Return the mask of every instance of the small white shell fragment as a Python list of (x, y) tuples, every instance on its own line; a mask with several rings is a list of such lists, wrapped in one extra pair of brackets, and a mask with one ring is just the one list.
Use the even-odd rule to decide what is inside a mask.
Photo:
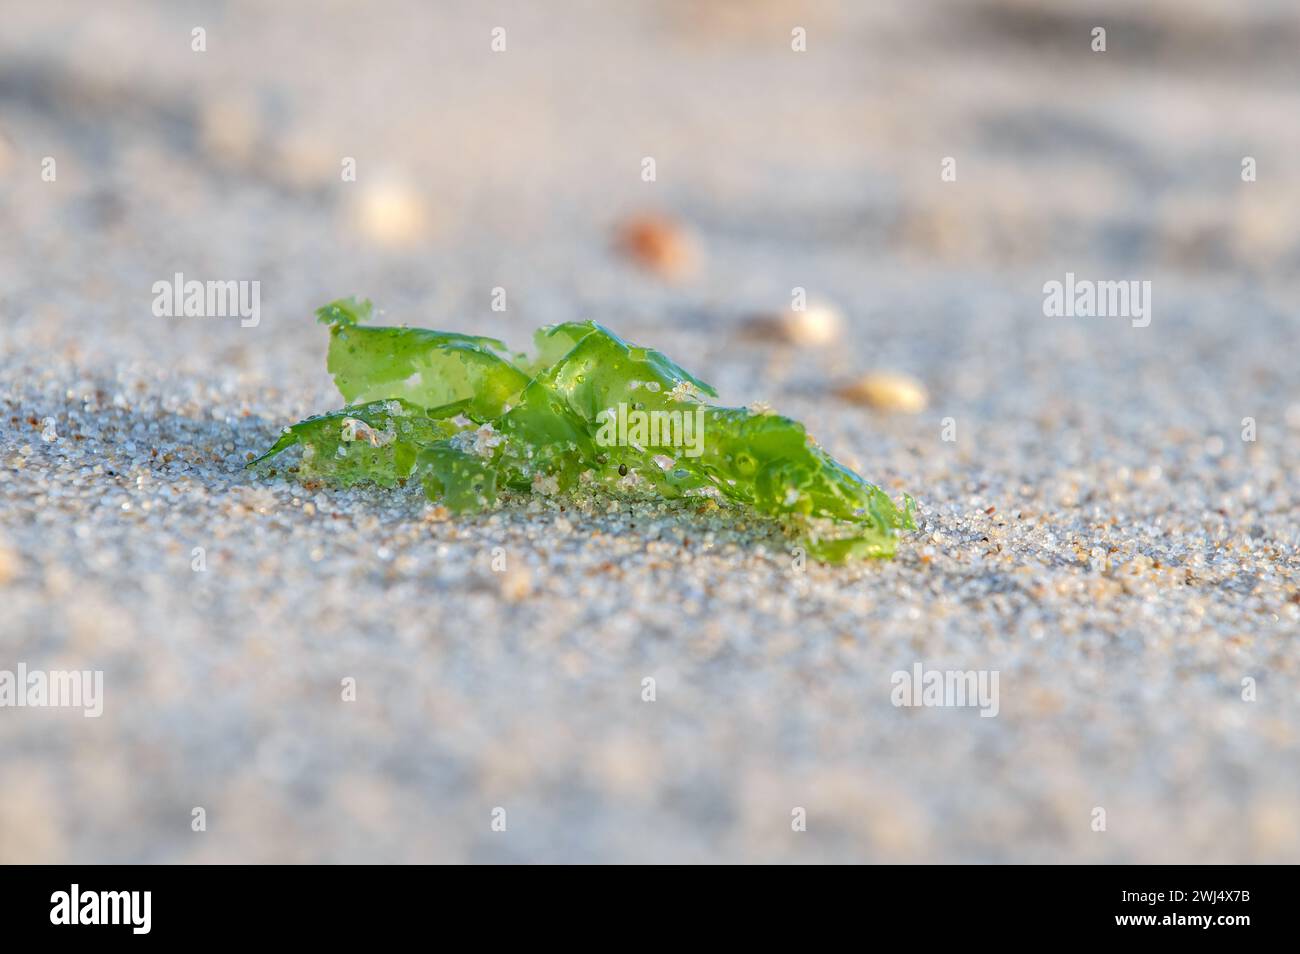
[(377, 431), (365, 422), (355, 418), (347, 417), (342, 422), (340, 438), (343, 442), (351, 443), (359, 440), (364, 440), (374, 447), (382, 447), (393, 441), (396, 435), (391, 430)]
[(844, 319), (839, 309), (827, 303), (809, 303), (807, 307), (800, 310), (789, 308), (775, 314), (765, 314), (754, 316), (745, 323), (744, 331), (747, 336), (779, 341), (803, 347), (822, 347), (833, 343), (841, 337), (844, 326)]
[(423, 196), (403, 183), (395, 181), (383, 181), (362, 187), (353, 209), (354, 221), (364, 236), (376, 244), (391, 247), (402, 247), (414, 245), (424, 238), (429, 230), (429, 211)]
[(683, 379), (677, 382), (669, 393), (669, 399), (680, 402), (690, 400), (698, 401), (701, 400), (701, 393), (697, 387), (689, 381)]
[(866, 405), (878, 410), (908, 413), (918, 413), (924, 410), (928, 403), (928, 395), (923, 385), (911, 376), (898, 372), (874, 371), (866, 374), (838, 388), (835, 394), (846, 400)]
[(493, 454), (493, 449), (504, 441), (504, 436), (495, 431), (492, 423), (485, 423), (476, 429), (460, 431), (450, 439), (451, 446), (463, 452), (472, 454), (485, 458), (490, 458)]

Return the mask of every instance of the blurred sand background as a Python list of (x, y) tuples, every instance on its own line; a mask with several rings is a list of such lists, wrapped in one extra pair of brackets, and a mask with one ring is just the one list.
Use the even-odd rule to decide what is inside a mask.
[[(0, 861), (1000, 861), (1300, 861), (1300, 485), (1297, 288), (1300, 283), (1300, 12), (1292, 2), (807, 2), (290, 2), (7, 4), (0, 20), (0, 666), (104, 669), (105, 715), (0, 708)], [(537, 325), (591, 317), (680, 361), (736, 405), (762, 400), (803, 421), (828, 449), (892, 492), (917, 496), (921, 526), (889, 564), (796, 571), (775, 529), (686, 507), (513, 499), (496, 515), (443, 521), (413, 488), (340, 492), (249, 476), (240, 467), (287, 423), (337, 405), (313, 308), (352, 293), (372, 297), (389, 322), (491, 334), (524, 349)], [(889, 675), (914, 664), (1001, 672), (1001, 713), (893, 707)], [(1042, 284), (1065, 275), (1153, 281), (1153, 323), (1043, 316)], [(261, 322), (153, 317), (151, 284), (173, 276), (261, 281)], [(841, 334), (820, 346), (743, 335), (748, 316), (782, 310), (796, 285), (843, 316)], [(667, 216), (684, 235), (678, 274), (640, 267), (614, 246), (619, 224), (645, 212)], [(835, 386), (874, 368), (912, 376), (927, 392), (924, 411), (892, 412), (835, 397)], [(1107, 52), (1090, 50), (1092, 27), (1107, 28)], [(807, 832), (791, 832), (792, 808), (807, 809)], [(340, 701), (343, 678), (357, 679), (357, 702)], [(356, 159), (357, 181), (340, 181), (342, 157)], [(957, 181), (940, 181), (942, 158), (956, 158)]]

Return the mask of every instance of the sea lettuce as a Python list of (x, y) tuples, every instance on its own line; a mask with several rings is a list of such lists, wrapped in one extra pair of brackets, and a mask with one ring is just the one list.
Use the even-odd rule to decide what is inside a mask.
[(427, 496), (459, 514), (492, 508), (502, 490), (550, 493), (601, 492), (669, 498), (705, 496), (784, 521), (810, 556), (828, 562), (893, 555), (898, 532), (914, 528), (912, 499), (904, 494), (902, 504), (831, 457), (812, 440), (801, 423), (776, 414), (709, 404), (716, 391), (657, 351), (631, 344), (597, 322), (569, 322), (541, 329), (535, 336), (535, 358), (510, 354), (502, 342), (490, 338), (412, 328), (370, 326), (371, 302), (345, 298), (318, 309), (318, 319), (331, 328), (327, 367), (349, 406), (293, 425), (250, 467), (260, 465), (296, 444), (302, 447), (301, 473), (347, 486), (367, 480), (387, 487), (418, 478)]

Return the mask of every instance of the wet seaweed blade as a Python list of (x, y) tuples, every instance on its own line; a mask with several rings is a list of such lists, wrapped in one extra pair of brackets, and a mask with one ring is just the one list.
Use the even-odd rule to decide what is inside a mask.
[(898, 531), (914, 528), (912, 497), (904, 495), (901, 507), (882, 490), (833, 459), (810, 438), (802, 424), (784, 416), (706, 403), (716, 391), (657, 351), (631, 344), (596, 322), (571, 322), (541, 328), (535, 335), (536, 358), (513, 354), (497, 339), (415, 328), (369, 326), (372, 303), (349, 297), (323, 306), (316, 314), (331, 329), (327, 366), (348, 406), (289, 426), (277, 442), (248, 466), (255, 467), (294, 446), (301, 446), (300, 473), (343, 485), (369, 481), (386, 487), (418, 478), (428, 498), (459, 514), (492, 508), (501, 489), (556, 494), (600, 489), (617, 495), (650, 494), (665, 498), (705, 496), (785, 521), (810, 556), (828, 562), (893, 555)]

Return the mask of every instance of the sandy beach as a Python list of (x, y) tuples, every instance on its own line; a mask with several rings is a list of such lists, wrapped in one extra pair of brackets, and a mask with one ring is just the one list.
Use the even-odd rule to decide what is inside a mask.
[[(102, 714), (66, 707), (0, 707), (0, 862), (1295, 862), (1300, 861), (1300, 239), (1299, 13), (1287, 3), (778, 3), (288, 3), (33, 3), (6, 12), (0, 55), (0, 669), (102, 672)], [(493, 513), (452, 517), (410, 487), (341, 489), (243, 469), (291, 422), (342, 405), (327, 373), (318, 305), (349, 294), (373, 298), (384, 322), (491, 335), (525, 351), (537, 326), (592, 318), (702, 376), (731, 406), (763, 402), (803, 422), (828, 451), (892, 494), (917, 498), (917, 523), (892, 560), (837, 567), (796, 560), (779, 526), (736, 509), (594, 496), (509, 495)], [(258, 316), (158, 317), (152, 287), (175, 277), (260, 283)], [(895, 674), (997, 673), (997, 707), (895, 705)], [(1149, 282), (1144, 315), (1049, 315), (1044, 284)], [(819, 340), (750, 335), (754, 317), (786, 311), (797, 288), (841, 323)], [(919, 393), (893, 408), (842, 391), (870, 371), (906, 376)], [(669, 248), (630, 256), (619, 229), (640, 215), (663, 216)]]

